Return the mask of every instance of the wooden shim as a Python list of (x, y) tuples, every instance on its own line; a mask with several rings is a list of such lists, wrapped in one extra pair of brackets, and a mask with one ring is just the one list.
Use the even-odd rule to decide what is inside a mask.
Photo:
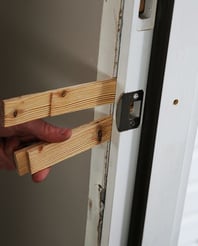
[(14, 157), (17, 171), (20, 176), (22, 176), (30, 172), (29, 163), (28, 155), (27, 153), (28, 149), (30, 149), (36, 146), (38, 146), (42, 144), (44, 142), (39, 142), (18, 150), (14, 152)]
[(38, 93), (26, 95), (14, 98), (2, 100), (0, 104), (0, 120), (1, 126), (7, 127), (10, 126), (16, 125), (22, 123), (40, 118), (43, 118), (49, 116), (50, 110), (50, 93), (48, 92), (44, 92), (42, 93)]
[(116, 79), (109, 79), (111, 80), (99, 81), (91, 82), (49, 91), (27, 95), (0, 101), (0, 125), (6, 127), (11, 126), (37, 119), (42, 118), (49, 116), (53, 116), (70, 112), (86, 109), (105, 104), (114, 103), (116, 84)]
[(110, 79), (112, 80), (104, 81), (99, 81), (87, 83), (79, 85), (61, 89), (57, 90), (52, 93), (51, 106), (51, 111), (50, 115), (53, 116), (71, 112), (74, 112), (80, 110), (92, 108), (99, 105), (108, 104), (113, 103), (115, 98), (116, 83), (115, 79)]
[(107, 117), (103, 118), (81, 126), (72, 130), (72, 134), (71, 138), (63, 142), (59, 143), (40, 143), (33, 146), (34, 147), (30, 146), (15, 152), (15, 156), (16, 164), (18, 171), (19, 175), (23, 175), (29, 172), (33, 174), (41, 170), (54, 165), (61, 161), (62, 161), (85, 151), (97, 145), (105, 142), (110, 140), (112, 127), (112, 116)]
[(19, 175), (21, 176), (25, 174), (29, 173), (30, 169), (29, 171), (29, 163), (27, 154), (26, 149), (29, 147), (16, 151), (15, 151), (14, 155), (16, 167)]

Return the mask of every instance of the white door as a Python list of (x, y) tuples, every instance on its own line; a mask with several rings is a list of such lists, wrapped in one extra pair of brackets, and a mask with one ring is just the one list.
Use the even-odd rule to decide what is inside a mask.
[(189, 1), (177, 0), (175, 1), (167, 1), (167, 7), (169, 4), (169, 11), (174, 6), (173, 11), (173, 15), (170, 32), (170, 37), (168, 45), (166, 63), (164, 71), (162, 95), (156, 132), (155, 145), (153, 157), (145, 221), (142, 241), (142, 245), (174, 246), (178, 244), (178, 238), (188, 178), (191, 162), (192, 154), (198, 121), (197, 107), (198, 103), (198, 92), (197, 88), (198, 82), (198, 68), (197, 64), (198, 50), (198, 36), (196, 31), (196, 15), (198, 8), (198, 1)]

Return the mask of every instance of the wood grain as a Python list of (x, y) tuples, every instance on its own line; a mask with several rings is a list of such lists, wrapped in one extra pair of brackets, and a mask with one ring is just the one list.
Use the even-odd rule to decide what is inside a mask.
[(111, 80), (99, 81), (91, 82), (49, 91), (38, 93), (26, 95), (14, 98), (2, 100), (0, 102), (0, 125), (6, 127), (11, 126), (19, 124), (40, 118), (44, 118), (48, 116), (52, 116), (86, 109), (105, 104), (113, 103), (114, 102), (116, 86), (116, 79), (109, 79)]
[(25, 149), (22, 149), (15, 152), (15, 156), (16, 164), (19, 174), (23, 175), (29, 172), (33, 174), (41, 170), (54, 165), (62, 161), (85, 151), (97, 145), (105, 142), (110, 141), (112, 126), (112, 116), (106, 117), (81, 126), (77, 128), (73, 129), (71, 138), (63, 142), (59, 143), (40, 143), (33, 146), (26, 147)]
[(0, 104), (0, 120), (1, 126), (7, 127), (10, 126), (16, 125), (22, 123), (40, 118), (44, 118), (48, 116), (49, 116), (50, 110), (50, 93), (48, 92), (44, 92), (42, 93), (38, 93), (26, 95), (14, 98), (2, 100)]
[(61, 89), (57, 90), (52, 93), (51, 102), (51, 109), (50, 116), (60, 115), (61, 114), (78, 111), (80, 110), (92, 108), (99, 105), (108, 104), (113, 103), (115, 98), (115, 92), (116, 86), (115, 79), (111, 79), (113, 80), (103, 81), (99, 81), (87, 83), (79, 85)]
[(18, 150), (14, 152), (14, 157), (17, 171), (20, 176), (22, 176), (28, 173), (30, 173), (29, 162), (27, 151), (32, 148), (36, 146), (39, 146), (44, 143), (43, 142), (40, 142), (33, 144), (24, 148)]

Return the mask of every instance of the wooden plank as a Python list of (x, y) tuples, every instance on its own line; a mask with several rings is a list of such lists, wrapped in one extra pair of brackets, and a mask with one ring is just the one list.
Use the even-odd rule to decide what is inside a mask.
[(30, 121), (35, 119), (67, 113), (90, 108), (94, 107), (99, 105), (112, 103), (114, 102), (116, 85), (116, 79), (110, 79), (110, 80), (90, 82), (74, 86), (72, 86), (54, 90), (17, 97), (0, 101), (0, 125), (6, 127), (11, 126)]
[(87, 83), (80, 85), (70, 87), (57, 90), (52, 93), (51, 106), (51, 111), (50, 115), (53, 116), (76, 111), (95, 107), (100, 105), (113, 103), (115, 98), (116, 83), (115, 79), (110, 79), (112, 80), (104, 81), (99, 81)]
[(14, 152), (14, 157), (17, 171), (20, 176), (22, 176), (30, 172), (29, 163), (28, 155), (27, 153), (28, 149), (30, 149), (38, 145), (38, 146), (44, 142), (39, 142), (34, 144), (33, 144), (29, 146), (25, 147)]
[(97, 145), (105, 142), (110, 140), (111, 135), (112, 123), (112, 118), (113, 117), (110, 116), (100, 119), (73, 129), (71, 138), (63, 142), (59, 143), (40, 143), (33, 146), (30, 146), (15, 152), (15, 159), (17, 168), (20, 175), (23, 175), (29, 172), (32, 174), (37, 172), (43, 169), (54, 165), (61, 161), (76, 155), (85, 151)]
[(29, 171), (29, 163), (27, 154), (26, 149), (29, 147), (25, 148), (24, 148), (17, 151), (15, 151), (14, 155), (16, 167), (19, 175), (21, 176), (25, 174), (29, 173), (30, 169)]
[(50, 110), (50, 93), (48, 92), (44, 92), (42, 93), (38, 93), (26, 95), (9, 99), (2, 100), (0, 104), (0, 125), (6, 127), (16, 125), (22, 123), (40, 118), (43, 118), (49, 116)]

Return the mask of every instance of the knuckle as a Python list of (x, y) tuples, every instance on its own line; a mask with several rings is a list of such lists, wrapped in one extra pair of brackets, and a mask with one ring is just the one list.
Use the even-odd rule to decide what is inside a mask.
[(14, 163), (12, 155), (7, 154), (5, 150), (5, 146), (1, 145), (0, 148), (0, 169), (5, 169), (9, 170), (14, 169)]

